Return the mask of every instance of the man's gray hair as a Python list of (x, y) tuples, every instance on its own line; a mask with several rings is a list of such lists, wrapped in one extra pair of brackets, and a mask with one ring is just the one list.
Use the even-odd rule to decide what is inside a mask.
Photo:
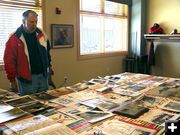
[(27, 19), (29, 14), (31, 13), (35, 16), (39, 16), (38, 15), (35, 11), (31, 10), (28, 10), (26, 11), (22, 14), (23, 18), (23, 19)]

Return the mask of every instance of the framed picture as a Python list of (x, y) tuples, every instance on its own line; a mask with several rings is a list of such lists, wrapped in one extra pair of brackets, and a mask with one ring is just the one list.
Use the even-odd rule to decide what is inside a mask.
[(51, 24), (51, 36), (52, 48), (62, 48), (73, 47), (74, 41), (74, 29), (73, 25), (65, 24)]

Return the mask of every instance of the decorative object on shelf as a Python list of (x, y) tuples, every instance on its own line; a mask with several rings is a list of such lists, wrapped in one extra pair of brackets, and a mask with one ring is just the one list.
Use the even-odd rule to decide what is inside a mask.
[(67, 24), (51, 24), (51, 34), (52, 48), (62, 48), (73, 47), (74, 41), (74, 29), (73, 25)]
[(178, 30), (176, 29), (175, 29), (169, 34), (173, 35), (174, 34), (178, 34)]
[(150, 29), (150, 34), (163, 34), (165, 32), (163, 30), (158, 23), (154, 23), (154, 24)]

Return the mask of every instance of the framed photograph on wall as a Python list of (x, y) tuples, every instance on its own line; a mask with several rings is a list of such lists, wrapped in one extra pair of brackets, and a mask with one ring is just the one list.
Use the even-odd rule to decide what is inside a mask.
[(73, 47), (74, 41), (74, 29), (73, 25), (67, 24), (51, 24), (51, 38), (52, 48), (62, 48)]

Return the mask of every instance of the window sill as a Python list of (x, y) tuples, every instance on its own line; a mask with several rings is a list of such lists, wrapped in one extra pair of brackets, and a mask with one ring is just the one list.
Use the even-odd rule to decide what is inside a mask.
[(104, 58), (111, 57), (120, 56), (124, 56), (128, 54), (128, 52), (126, 51), (121, 51), (123, 52), (119, 52), (105, 53), (92, 54), (82, 55), (78, 55), (78, 60), (85, 60), (89, 59)]

